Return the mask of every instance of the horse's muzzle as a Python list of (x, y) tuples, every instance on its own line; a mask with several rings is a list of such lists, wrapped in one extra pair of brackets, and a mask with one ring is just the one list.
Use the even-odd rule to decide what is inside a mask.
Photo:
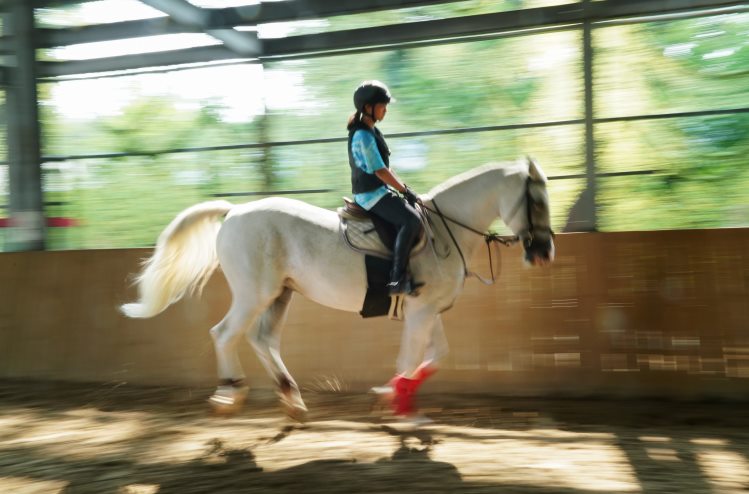
[(545, 239), (535, 236), (530, 242), (524, 243), (525, 255), (525, 261), (535, 266), (544, 266), (550, 264), (554, 259), (554, 245), (553, 240), (550, 236)]

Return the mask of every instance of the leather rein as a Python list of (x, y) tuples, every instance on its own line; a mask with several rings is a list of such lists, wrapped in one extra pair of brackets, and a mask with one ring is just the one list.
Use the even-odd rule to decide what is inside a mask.
[[(512, 210), (506, 223), (513, 219), (525, 202), (527, 221), (527, 229), (519, 235), (500, 235), (494, 232), (482, 232), (472, 227), (445, 215), (441, 212), (435, 200), (431, 200), (434, 210), (421, 203), (421, 207), (438, 215), (441, 219), (449, 235), (459, 254), (463, 264), (465, 277), (475, 277), (486, 285), (494, 285), (499, 274), (495, 275), (491, 250), (492, 243), (497, 251), (497, 258), (502, 255), (495, 244), (500, 243), (508, 247), (522, 241), (527, 248), (532, 244), (534, 237), (534, 227), (530, 209), (532, 201), (529, 190), (531, 179), (527, 177), (525, 187), (525, 192), (518, 200)], [(468, 270), (466, 259), (458, 243), (449, 226), (448, 221), (484, 238), (487, 248), (491, 276), (491, 280), (487, 280), (476, 273)], [(555, 237), (555, 232), (549, 228), (550, 237)], [(501, 270), (501, 262), (499, 265)]]
[[(491, 248), (492, 244), (500, 243), (508, 247), (520, 242), (520, 237), (516, 235), (507, 236), (500, 235), (494, 232), (482, 232), (472, 227), (443, 214), (440, 210), (435, 200), (431, 199), (434, 209), (423, 204), (419, 204), (422, 208), (439, 216), (459, 254), (464, 268), (464, 275), (466, 278), (471, 277), (475, 277), (484, 284), (488, 286), (494, 284), (500, 273), (498, 272), (495, 276)], [(491, 277), (490, 281), (474, 272), (468, 270), (466, 259), (457, 241), (448, 224), (448, 221), (484, 238), (488, 254)], [(500, 251), (497, 249), (497, 257), (500, 257)], [(431, 221), (427, 215), (427, 221)], [(501, 270), (501, 262), (499, 265)]]

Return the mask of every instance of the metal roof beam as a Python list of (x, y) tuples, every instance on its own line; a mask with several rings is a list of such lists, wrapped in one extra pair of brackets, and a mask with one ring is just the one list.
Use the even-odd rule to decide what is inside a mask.
[[(505, 12), (377, 27), (348, 30), (264, 40), (263, 58), (295, 56), (329, 50), (340, 50), (381, 45), (413, 42), (448, 36), (460, 36), (498, 32), (505, 26), (516, 28), (519, 24), (525, 27), (543, 25), (556, 18), (575, 19), (580, 16), (578, 10), (570, 10), (570, 5), (526, 10), (522, 12)], [(196, 48), (148, 54), (121, 56), (82, 61), (40, 63), (41, 75), (48, 77), (131, 69), (188, 63), (206, 62), (238, 57), (223, 47), (209, 47), (201, 49)]]
[(178, 23), (169, 16), (152, 19), (129, 21), (72, 28), (57, 29), (43, 28), (37, 29), (38, 37), (37, 48), (47, 48), (77, 44), (125, 39), (170, 34), (203, 32), (203, 28), (187, 26)]
[(446, 3), (458, 3), (467, 0), (358, 0), (354, 2), (336, 2), (329, 0), (295, 0), (280, 2), (270, 2), (253, 5), (215, 9), (210, 9), (211, 15), (209, 22), (211, 27), (221, 27), (274, 22), (302, 20), (373, 12), (378, 11), (428, 6)]
[[(62, 29), (38, 29), (38, 48), (48, 48), (73, 44), (106, 41), (164, 34), (191, 32), (201, 32), (207, 29), (225, 27), (231, 25), (243, 25), (365, 12), (395, 8), (394, 4), (402, 8), (444, 3), (449, 0), (364, 0), (340, 4), (326, 0), (298, 0), (220, 9), (201, 9), (206, 13), (198, 25), (187, 25), (178, 23), (168, 17)], [(654, 15), (660, 13), (746, 4), (744, 2), (717, 0), (610, 0), (602, 2), (593, 2), (583, 9), (582, 3), (559, 6), (563, 9), (577, 9), (580, 15), (574, 19), (580, 23), (586, 16), (592, 20), (642, 15)], [(523, 12), (524, 17), (533, 8), (528, 10), (498, 13), (512, 16), (514, 12)]]
[(394, 45), (450, 37), (469, 36), (560, 24), (570, 24), (578, 22), (582, 19), (582, 5), (563, 5), (557, 6), (459, 17), (429, 21), (414, 22), (297, 36), (266, 40), (266, 49), (264, 55), (270, 57), (279, 57), (330, 50), (335, 50)]
[(599, 2), (592, 2), (585, 4), (586, 20), (597, 21), (605, 19), (614, 19), (627, 17), (646, 16), (695, 10), (747, 5), (746, 1), (728, 0), (607, 0)]
[[(331, 32), (264, 40), (262, 59), (302, 57), (314, 54), (342, 52), (349, 50), (377, 49), (384, 46), (395, 46), (441, 39), (503, 33), (545, 27), (554, 28), (580, 24), (586, 20), (596, 21), (622, 17), (660, 14), (699, 8), (711, 8), (731, 6), (746, 7), (746, 2), (719, 0), (608, 0), (583, 4), (570, 4), (538, 8), (384, 26)], [(223, 47), (207, 47), (158, 53), (106, 58), (87, 61), (55, 62), (40, 62), (40, 76), (56, 76), (204, 62), (237, 58), (236, 54)]]
[(142, 3), (159, 10), (167, 14), (178, 23), (190, 27), (196, 27), (202, 29), (211, 36), (223, 42), (225, 46), (233, 51), (238, 55), (244, 57), (251, 57), (258, 56), (261, 52), (261, 44), (257, 37), (257, 33), (249, 32), (240, 32), (230, 28), (212, 29), (206, 28), (209, 14), (206, 10), (193, 5), (186, 0), (141, 0)]
[(398, 8), (416, 7), (466, 0), (359, 0), (355, 2), (335, 2), (328, 0), (297, 0), (282, 2), (274, 2), (227, 8), (202, 8), (203, 15), (194, 17), (195, 24), (186, 23), (182, 24), (168, 18), (159, 18), (119, 22), (102, 25), (83, 26), (74, 28), (40, 29), (39, 49), (73, 44), (95, 42), (183, 32), (201, 32), (210, 29), (220, 29), (243, 25), (254, 25), (271, 22), (290, 21), (387, 10)]

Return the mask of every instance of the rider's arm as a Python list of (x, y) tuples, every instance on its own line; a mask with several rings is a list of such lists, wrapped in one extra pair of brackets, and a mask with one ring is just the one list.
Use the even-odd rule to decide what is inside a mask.
[(395, 173), (388, 168), (382, 168), (376, 171), (375, 170), (375, 175), (386, 184), (394, 188), (399, 192), (404, 193), (406, 188), (402, 181), (397, 177)]
[(354, 134), (352, 142), (352, 149), (355, 163), (360, 168), (366, 172), (375, 175), (386, 184), (392, 187), (402, 194), (406, 189), (405, 184), (385, 165), (380, 154), (374, 137), (372, 133), (360, 130)]

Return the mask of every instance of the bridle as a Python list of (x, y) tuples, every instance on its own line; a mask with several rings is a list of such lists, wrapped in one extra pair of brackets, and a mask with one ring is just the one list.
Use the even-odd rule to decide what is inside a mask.
[[(505, 223), (509, 225), (512, 219), (516, 216), (524, 203), (526, 207), (527, 229), (517, 235), (500, 235), (495, 232), (482, 232), (442, 213), (434, 199), (431, 200), (434, 209), (422, 204), (422, 208), (439, 216), (459, 254), (464, 268), (464, 277), (475, 277), (486, 285), (492, 285), (496, 282), (499, 272), (495, 275), (491, 250), (493, 244), (497, 253), (497, 257), (500, 257), (500, 252), (495, 244), (500, 243), (508, 247), (522, 241), (524, 248), (529, 249), (535, 237), (536, 228), (533, 223), (532, 214), (532, 208), (535, 202), (530, 191), (532, 179), (528, 176), (525, 183), (525, 192), (517, 201)], [(486, 279), (474, 272), (469, 271), (465, 257), (456, 239), (449, 226), (448, 221), (484, 238), (488, 254), (491, 279)], [(552, 229), (548, 228), (549, 235), (554, 238), (555, 234)], [(428, 215), (426, 221), (430, 221)]]
[(535, 237), (534, 233), (538, 230), (545, 230), (551, 238), (555, 238), (555, 232), (550, 228), (537, 228), (534, 224), (532, 214), (533, 208), (537, 201), (533, 197), (530, 191), (531, 184), (534, 182), (529, 176), (525, 182), (525, 192), (524, 197), (519, 198), (506, 221), (507, 225), (512, 221), (519, 211), (525, 198), (527, 228), (517, 236), (518, 240), (522, 240), (523, 244), (526, 249), (530, 247), (533, 242)]

